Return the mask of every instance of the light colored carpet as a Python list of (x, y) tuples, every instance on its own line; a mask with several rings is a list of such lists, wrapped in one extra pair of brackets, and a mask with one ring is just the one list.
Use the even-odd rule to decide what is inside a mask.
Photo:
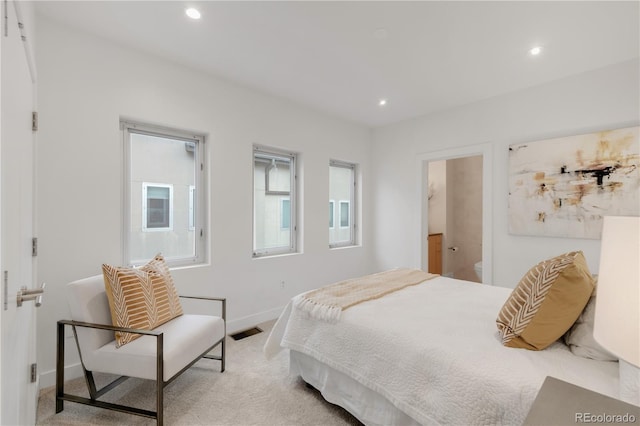
[[(346, 411), (325, 401), (318, 391), (307, 388), (300, 378), (289, 375), (288, 366), (289, 360), (288, 351), (281, 351), (274, 359), (267, 361), (261, 351), (274, 321), (258, 325), (264, 332), (236, 341), (228, 336), (226, 372), (220, 374), (218, 361), (204, 359), (198, 362), (167, 387), (164, 392), (164, 413), (166, 425), (357, 425), (361, 424)], [(37, 425), (154, 425), (155, 420), (65, 401), (64, 411), (55, 415), (55, 388), (49, 388), (41, 392), (37, 415)], [(102, 397), (106, 400), (123, 404), (132, 404), (141, 408), (155, 410), (155, 384), (151, 381), (129, 379)], [(65, 385), (65, 392), (88, 396), (83, 378), (68, 381)], [(99, 387), (110, 378), (95, 376)]]

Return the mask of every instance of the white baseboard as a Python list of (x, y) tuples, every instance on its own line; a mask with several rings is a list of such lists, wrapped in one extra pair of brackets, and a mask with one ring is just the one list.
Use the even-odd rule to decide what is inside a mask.
[(285, 306), (281, 307), (248, 316), (233, 320), (227, 322), (227, 334), (229, 334), (245, 330), (255, 326), (261, 323), (278, 318)]
[[(39, 379), (39, 387), (40, 391), (44, 391), (51, 387), (55, 386), (56, 377), (56, 373), (55, 369), (40, 374)], [(71, 365), (65, 366), (65, 371), (64, 376), (66, 381), (77, 378), (82, 377), (83, 373), (81, 364), (77, 362)]]
[[(281, 307), (233, 320), (227, 322), (227, 334), (229, 334), (245, 330), (264, 322), (278, 318), (278, 317), (285, 307)], [(44, 390), (55, 385), (56, 375), (55, 369), (40, 374), (39, 379), (39, 389)], [(77, 378), (83, 375), (81, 364), (77, 362), (71, 365), (65, 366), (65, 381)]]

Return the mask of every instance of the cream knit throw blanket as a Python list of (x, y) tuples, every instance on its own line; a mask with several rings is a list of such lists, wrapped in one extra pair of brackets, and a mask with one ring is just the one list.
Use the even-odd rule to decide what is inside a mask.
[(299, 295), (293, 301), (293, 306), (305, 312), (309, 313), (312, 317), (332, 323), (337, 322), (340, 318), (342, 311), (350, 307), (368, 300), (372, 300), (406, 287), (418, 284), (424, 281), (439, 276), (419, 270), (400, 268), (343, 281)]

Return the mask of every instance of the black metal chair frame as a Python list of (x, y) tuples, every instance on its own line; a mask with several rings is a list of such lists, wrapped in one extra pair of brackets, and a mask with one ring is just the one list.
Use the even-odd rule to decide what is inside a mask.
[[(69, 401), (102, 408), (156, 419), (158, 426), (163, 426), (163, 390), (185, 371), (202, 358), (212, 359), (221, 361), (221, 372), (225, 371), (226, 306), (226, 298), (179, 296), (183, 298), (216, 301), (221, 302), (222, 306), (221, 316), (225, 323), (225, 330), (222, 338), (210, 347), (168, 380), (164, 382), (163, 333), (150, 330), (143, 330), (120, 327), (110, 325), (81, 322), (69, 320), (58, 320), (57, 325), (56, 381), (56, 414), (64, 410), (64, 401)], [(130, 376), (122, 376), (114, 380), (100, 389), (96, 388), (93, 372), (86, 369), (83, 361), (77, 334), (76, 327), (81, 327), (141, 334), (155, 337), (157, 345), (156, 352), (156, 411), (149, 410), (97, 400), (103, 395), (125, 381)], [(65, 326), (72, 326), (74, 336), (90, 397), (89, 398), (64, 393)], [(208, 353), (221, 344), (221, 355), (209, 355)]]

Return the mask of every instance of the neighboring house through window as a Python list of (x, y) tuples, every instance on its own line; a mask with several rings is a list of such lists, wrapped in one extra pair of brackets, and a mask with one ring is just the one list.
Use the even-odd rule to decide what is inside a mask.
[(280, 215), (281, 219), (281, 227), (283, 230), (286, 229), (290, 229), (290, 216), (291, 212), (290, 205), (290, 200), (288, 199), (282, 199), (281, 202), (281, 211)]
[(340, 201), (340, 228), (348, 228), (350, 225), (350, 201)]
[(169, 184), (160, 184), (143, 182), (142, 185), (142, 231), (170, 231), (173, 227), (173, 186)]
[(125, 156), (124, 262), (130, 265), (141, 265), (160, 252), (171, 266), (199, 263), (204, 263), (206, 250), (205, 218), (206, 194), (204, 172), (205, 145), (203, 136), (177, 130), (142, 124), (122, 121), (121, 125)]

